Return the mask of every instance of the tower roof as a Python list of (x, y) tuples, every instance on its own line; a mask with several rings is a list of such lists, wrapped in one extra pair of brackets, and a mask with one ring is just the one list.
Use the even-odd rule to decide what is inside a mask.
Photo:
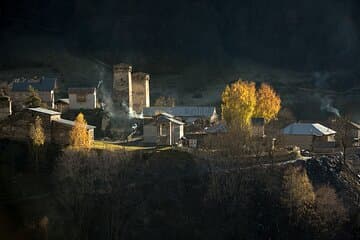
[(130, 71), (132, 70), (132, 66), (128, 64), (124, 63), (118, 63), (120, 64), (115, 64), (113, 67), (114, 70), (123, 70), (123, 71), (125, 70)]

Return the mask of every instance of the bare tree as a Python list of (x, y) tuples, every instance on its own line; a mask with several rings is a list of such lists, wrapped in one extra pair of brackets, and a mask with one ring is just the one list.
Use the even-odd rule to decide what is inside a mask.
[(145, 200), (141, 193), (132, 182), (132, 179), (135, 174), (136, 168), (133, 164), (137, 161), (130, 161), (132, 158), (130, 154), (126, 152), (105, 152), (85, 151), (65, 150), (57, 162), (57, 166), (55, 171), (56, 193), (58, 201), (68, 212), (77, 227), (68, 232), (75, 239), (87, 239), (96, 228), (103, 239), (121, 239), (126, 228), (127, 224), (133, 213), (141, 204)]
[(336, 139), (337, 141), (340, 145), (342, 149), (343, 153), (343, 160), (344, 164), (346, 163), (347, 153), (348, 148), (352, 146), (353, 142), (352, 135), (352, 131), (351, 120), (348, 116), (344, 116), (338, 118), (334, 120), (333, 126), (337, 133), (336, 134)]
[(316, 220), (317, 227), (323, 236), (323, 237), (327, 239), (334, 238), (336, 235), (336, 233), (348, 219), (348, 214), (342, 202), (338, 197), (334, 189), (328, 186), (323, 186), (315, 191), (316, 197), (315, 206), (317, 221)]
[(315, 201), (315, 194), (311, 183), (307, 175), (306, 171), (302, 168), (298, 168), (290, 166), (285, 172), (283, 179), (283, 193), (281, 199), (282, 204), (289, 210), (289, 216), (291, 221), (296, 224), (308, 217), (310, 212), (312, 212)]

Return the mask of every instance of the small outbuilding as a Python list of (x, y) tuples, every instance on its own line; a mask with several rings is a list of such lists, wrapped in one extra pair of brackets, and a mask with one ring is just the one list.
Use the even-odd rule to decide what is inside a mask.
[(325, 147), (323, 148), (330, 147), (334, 147), (336, 142), (335, 139), (336, 131), (333, 130), (325, 126), (318, 123), (293, 123), (288, 126), (282, 130), (283, 137), (284, 139), (284, 143), (288, 146), (296, 146), (307, 149), (311, 149)]
[(70, 106), (69, 99), (67, 98), (64, 98), (56, 100), (55, 105), (55, 109), (60, 112), (63, 113), (69, 110), (69, 104)]
[(70, 88), (68, 89), (69, 103), (69, 109), (96, 109), (97, 107), (97, 103), (96, 88)]
[(183, 138), (184, 134), (184, 122), (175, 118), (173, 115), (165, 113), (161, 113), (157, 115), (147, 123), (144, 124), (143, 130), (143, 134), (144, 142), (159, 145), (174, 145), (180, 142), (181, 138)]

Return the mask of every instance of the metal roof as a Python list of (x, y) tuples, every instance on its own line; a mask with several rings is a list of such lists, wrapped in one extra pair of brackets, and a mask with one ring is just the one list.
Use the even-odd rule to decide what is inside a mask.
[[(64, 119), (55, 119), (57, 120), (53, 120), (53, 121), (58, 123), (67, 125), (72, 126), (76, 125), (75, 124), (75, 121), (68, 120)], [(91, 125), (87, 125), (86, 128), (89, 129), (95, 129), (96, 127)]]
[(156, 115), (160, 115), (170, 118), (174, 118), (175, 116), (165, 112), (163, 112), (161, 113)]
[(184, 125), (185, 123), (181, 121), (174, 118), (167, 118), (168, 120), (179, 125)]
[(30, 86), (31, 86), (38, 91), (50, 91), (55, 89), (56, 87), (56, 82), (57, 78), (43, 77), (38, 81), (26, 80), (25, 81), (17, 82), (13, 82), (12, 91), (19, 92), (28, 91)]
[(210, 117), (214, 115), (212, 114), (216, 114), (216, 108), (214, 107), (191, 106), (190, 106), (178, 106), (174, 107), (147, 107), (143, 109), (143, 114), (145, 117), (148, 116), (154, 116), (164, 112), (178, 117)]
[(38, 107), (35, 108), (28, 108), (28, 110), (42, 113), (50, 115), (59, 115), (62, 113), (54, 111), (49, 109)]
[(61, 98), (63, 99), (59, 99), (55, 102), (58, 103), (62, 102), (61, 103), (69, 104), (69, 98)]
[(186, 123), (182, 121), (175, 118), (171, 115), (166, 113), (162, 113), (158, 115), (160, 119), (164, 119), (170, 121), (179, 125), (183, 125)]
[(282, 130), (283, 134), (288, 135), (303, 135), (322, 136), (336, 134), (336, 131), (333, 130), (318, 123), (293, 123), (288, 126)]

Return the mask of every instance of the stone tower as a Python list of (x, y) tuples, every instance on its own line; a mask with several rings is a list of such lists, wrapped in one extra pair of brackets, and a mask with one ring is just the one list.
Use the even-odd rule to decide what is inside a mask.
[(132, 97), (133, 109), (137, 114), (141, 113), (144, 107), (149, 107), (150, 105), (149, 83), (150, 78), (149, 74), (140, 72), (138, 72), (132, 74)]
[(119, 63), (121, 64), (114, 65), (113, 68), (113, 85), (112, 96), (113, 102), (117, 105), (121, 105), (125, 104), (127, 105), (129, 109), (129, 113), (131, 113), (133, 108), (132, 89), (132, 66), (128, 65), (129, 64)]

